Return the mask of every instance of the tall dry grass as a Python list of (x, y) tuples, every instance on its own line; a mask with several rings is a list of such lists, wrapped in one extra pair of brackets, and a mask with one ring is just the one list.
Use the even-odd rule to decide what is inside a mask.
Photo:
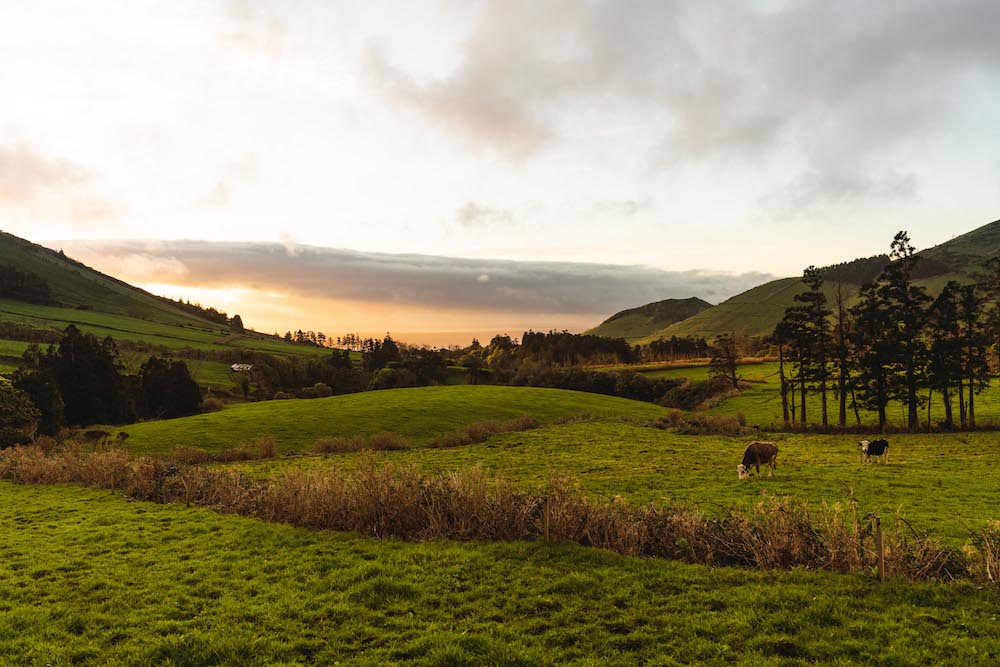
[(503, 433), (516, 432), (521, 432), (538, 428), (539, 424), (531, 415), (523, 415), (509, 420), (488, 420), (472, 423), (461, 429), (451, 432), (435, 435), (433, 439), (428, 443), (428, 447), (437, 448), (446, 448), (463, 446), (485, 442), (492, 436)]
[[(674, 504), (635, 505), (618, 497), (609, 503), (589, 497), (578, 483), (553, 475), (542, 492), (528, 492), (477, 467), (450, 473), (428, 473), (417, 467), (393, 464), (369, 455), (352, 471), (333, 464), (317, 470), (295, 469), (271, 481), (258, 481), (231, 470), (188, 465), (153, 457), (132, 458), (122, 450), (90, 452), (69, 448), (47, 453), (38, 447), (19, 447), (0, 451), (0, 478), (23, 484), (74, 483), (113, 490), (133, 499), (163, 503), (182, 502), (261, 519), (312, 528), (351, 531), (379, 538), (480, 540), (485, 541), (540, 539), (548, 523), (550, 538), (635, 556), (654, 557), (708, 565), (769, 569), (802, 568), (840, 572), (870, 572), (878, 561), (871, 517), (861, 514), (855, 502), (824, 506), (813, 512), (803, 503), (777, 497), (766, 497), (753, 506), (710, 516), (695, 508)], [(901, 518), (884, 525), (885, 561), (888, 575), (912, 580), (963, 578), (996, 583), (1000, 564), (1000, 523), (991, 523), (963, 553), (914, 534)]]

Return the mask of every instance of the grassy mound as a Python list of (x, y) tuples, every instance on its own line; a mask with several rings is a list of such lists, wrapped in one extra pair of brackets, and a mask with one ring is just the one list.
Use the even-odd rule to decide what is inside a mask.
[(701, 567), (623, 557), (587, 548), (533, 543), (465, 544), (443, 541), (415, 545), (300, 529), (196, 509), (128, 502), (103, 492), (67, 487), (22, 487), (0, 482), (0, 528), (5, 536), (0, 564), (0, 654), (14, 664), (339, 664), (538, 665), (572, 662), (609, 665), (675, 662), (777, 664), (787, 661), (916, 664), (977, 664), (1000, 650), (997, 594), (966, 584), (873, 583), (869, 577), (805, 573), (766, 573)]
[(458, 429), (471, 423), (491, 419), (508, 419), (526, 414), (544, 422), (585, 413), (613, 417), (652, 419), (664, 414), (664, 410), (654, 405), (614, 397), (555, 389), (493, 386), (441, 386), (377, 391), (322, 399), (273, 401), (232, 406), (219, 412), (171, 420), (143, 423), (123, 428), (130, 436), (128, 443), (131, 450), (143, 452), (168, 452), (178, 445), (197, 446), (215, 453), (251, 441), (264, 434), (275, 435), (282, 450), (308, 450), (319, 437), (365, 435), (388, 430), (409, 437), (417, 444), (425, 443), (437, 434)]

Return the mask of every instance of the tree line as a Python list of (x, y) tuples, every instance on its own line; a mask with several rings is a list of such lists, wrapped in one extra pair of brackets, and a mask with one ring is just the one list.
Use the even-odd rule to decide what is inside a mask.
[(198, 384), (193, 380), (185, 363), (162, 355), (152, 355), (132, 375), (124, 372), (114, 340), (83, 333), (72, 324), (65, 329), (58, 345), (49, 345), (45, 352), (35, 343), (25, 351), (21, 367), (13, 374), (12, 387), (27, 399), (37, 412), (37, 430), (44, 434), (56, 434), (61, 428), (99, 424), (124, 424), (147, 418), (165, 418), (194, 414), (200, 411), (203, 399)]
[[(897, 401), (904, 405), (908, 429), (919, 429), (923, 407), (927, 409), (927, 425), (931, 426), (931, 410), (936, 396), (943, 410), (942, 428), (976, 428), (976, 397), (989, 386), (991, 357), (999, 348), (994, 344), (1000, 335), (1000, 257), (986, 262), (987, 274), (972, 282), (948, 281), (935, 298), (917, 281), (928, 273), (905, 231), (897, 233), (887, 260), (874, 278), (862, 284), (856, 295), (848, 292), (842, 281), (832, 285), (832, 304), (826, 293), (824, 273), (812, 266), (805, 269), (802, 280), (806, 288), (784, 314), (771, 337), (778, 351), (783, 419), (786, 424), (808, 424), (807, 396), (819, 394), (820, 424), (829, 426), (828, 400), (831, 395), (837, 400), (836, 424), (846, 427), (850, 412), (860, 425), (860, 408), (877, 413), (879, 426), (886, 426), (889, 402)], [(938, 274), (941, 268), (932, 266), (929, 273)], [(958, 419), (954, 416), (957, 399)]]

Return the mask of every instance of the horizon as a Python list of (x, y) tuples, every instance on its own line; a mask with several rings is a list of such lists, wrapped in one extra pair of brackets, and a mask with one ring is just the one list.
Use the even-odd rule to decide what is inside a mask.
[(715, 303), (773, 278), (883, 252), (895, 231), (907, 229), (918, 248), (932, 247), (994, 219), (1000, 206), (1000, 157), (995, 149), (1000, 105), (1000, 49), (989, 27), (1000, 22), (1000, 6), (983, 0), (860, 7), (772, 0), (726, 7), (693, 2), (476, 2), (365, 3), (187, 2), (122, 6), (108, 2), (77, 4), (51, 0), (6, 9), (0, 37), (6, 67), (0, 74), (0, 211), (5, 229), (45, 246), (56, 242), (94, 268), (160, 294), (198, 301), (240, 314), (258, 330), (397, 331), (410, 334), (592, 328), (615, 312), (661, 299), (697, 296)]

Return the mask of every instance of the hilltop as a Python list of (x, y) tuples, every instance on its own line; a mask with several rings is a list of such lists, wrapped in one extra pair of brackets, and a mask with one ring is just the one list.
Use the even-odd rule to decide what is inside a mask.
[(668, 299), (621, 311), (613, 315), (599, 325), (584, 333), (613, 338), (623, 338), (632, 343), (644, 338), (671, 325), (683, 321), (711, 308), (712, 304), (696, 297), (684, 299)]
[[(98, 271), (57, 251), (0, 231), (0, 324), (9, 324), (0, 340), (0, 373), (9, 373), (16, 368), (24, 351), (31, 342), (52, 342), (51, 337), (71, 324), (86, 332), (139, 346), (151, 353), (160, 350), (175, 352), (187, 349), (208, 352), (236, 352), (249, 350), (281, 355), (306, 355), (327, 354), (322, 348), (295, 344), (249, 330), (236, 332), (226, 320), (225, 315), (213, 309), (183, 304), (158, 296)], [(232, 384), (227, 377), (230, 359), (190, 360), (197, 379), (201, 384), (218, 386)]]
[[(638, 342), (650, 342), (661, 337), (686, 336), (713, 338), (730, 331), (742, 331), (752, 336), (764, 336), (771, 333), (787, 307), (794, 305), (794, 296), (803, 290), (798, 276), (778, 279), (755, 287), (688, 318), (653, 331)], [(986, 259), (1000, 254), (1000, 219), (917, 254), (922, 260), (918, 268), (918, 283), (926, 287), (931, 294), (935, 294), (950, 280), (966, 282), (982, 271)], [(872, 279), (889, 260), (887, 254), (838, 264), (822, 269), (827, 281), (825, 291), (832, 303), (838, 281), (842, 285), (846, 298), (850, 301), (862, 283)]]

